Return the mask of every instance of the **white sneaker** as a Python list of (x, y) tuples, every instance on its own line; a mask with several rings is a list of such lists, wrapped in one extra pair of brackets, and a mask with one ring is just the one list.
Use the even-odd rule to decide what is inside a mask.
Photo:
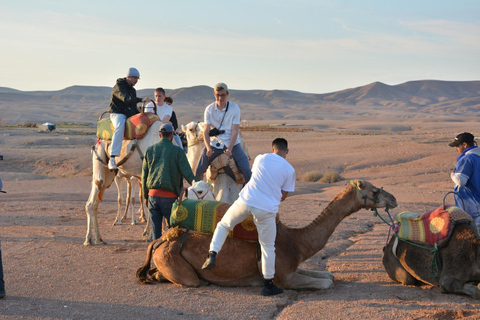
[(108, 165), (108, 169), (113, 170), (117, 169), (115, 158), (116, 157), (111, 157), (109, 162)]

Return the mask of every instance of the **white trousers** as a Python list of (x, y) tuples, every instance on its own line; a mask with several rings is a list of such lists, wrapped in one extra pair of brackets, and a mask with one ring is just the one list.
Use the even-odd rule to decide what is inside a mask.
[(275, 272), (275, 259), (276, 217), (276, 213), (269, 212), (247, 205), (248, 204), (239, 197), (231, 206), (217, 225), (210, 245), (210, 251), (214, 251), (218, 253), (221, 249), (228, 235), (229, 231), (233, 229), (236, 225), (252, 215), (257, 229), (262, 256), (261, 258), (262, 264), (262, 273), (265, 279), (273, 279)]
[(126, 115), (117, 113), (111, 113), (110, 116), (114, 129), (114, 133), (112, 139), (111, 149), (110, 152), (111, 156), (119, 156), (121, 151), (122, 143), (124, 135), (125, 123), (127, 118)]

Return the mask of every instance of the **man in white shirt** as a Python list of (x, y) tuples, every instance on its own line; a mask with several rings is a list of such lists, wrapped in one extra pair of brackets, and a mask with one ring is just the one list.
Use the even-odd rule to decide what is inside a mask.
[[(166, 124), (167, 123), (172, 124), (171, 119), (173, 111), (171, 106), (165, 102), (165, 90), (160, 87), (155, 90), (154, 94), (156, 105), (156, 109), (153, 102), (148, 103), (144, 108), (144, 112), (156, 113), (160, 118), (162, 123)], [(175, 133), (173, 138), (176, 145), (183, 149), (183, 146), (179, 137)]]
[(262, 255), (262, 273), (265, 279), (265, 285), (262, 291), (262, 295), (267, 296), (283, 293), (282, 289), (275, 286), (273, 282), (275, 271), (275, 257), (276, 217), (280, 203), (287, 197), (288, 192), (294, 192), (295, 182), (295, 169), (284, 159), (288, 153), (288, 142), (282, 138), (276, 138), (272, 144), (272, 153), (257, 156), (252, 167), (252, 177), (239, 194), (239, 198), (231, 206), (217, 225), (210, 244), (210, 250), (202, 269), (212, 269), (215, 265), (216, 254), (220, 251), (229, 233), (236, 225), (252, 215), (257, 229)]
[[(205, 147), (199, 160), (195, 172), (196, 178), (201, 181), (209, 165), (216, 157), (224, 153), (229, 157), (233, 158), (239, 170), (245, 178), (245, 182), (249, 182), (251, 175), (251, 171), (247, 156), (243, 151), (240, 145), (239, 132), (241, 117), (240, 109), (238, 105), (227, 100), (229, 95), (227, 84), (219, 83), (214, 86), (214, 92), (215, 102), (206, 107), (204, 114), (204, 137)], [(210, 130), (211, 125), (220, 131), (213, 140), (211, 139)]]

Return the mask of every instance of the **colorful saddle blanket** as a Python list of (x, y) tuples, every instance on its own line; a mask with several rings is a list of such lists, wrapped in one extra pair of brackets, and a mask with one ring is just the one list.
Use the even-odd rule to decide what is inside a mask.
[[(148, 129), (155, 121), (159, 121), (160, 119), (157, 114), (151, 113), (139, 113), (127, 119), (125, 126), (125, 130), (124, 139), (129, 140), (138, 139), (142, 139), (145, 135)], [(114, 129), (113, 125), (109, 117), (97, 121), (97, 137), (103, 140), (111, 140), (113, 135)]]
[[(173, 205), (170, 220), (171, 227), (175, 227), (177, 226), (200, 232), (213, 234), (214, 231), (217, 224), (222, 218), (230, 206), (229, 204), (217, 201), (184, 199), (180, 204), (177, 200)], [(253, 241), (258, 239), (258, 234), (252, 217), (249, 217), (241, 223), (235, 226), (233, 230), (229, 232), (229, 237)]]
[(397, 218), (399, 225), (397, 233), (399, 237), (408, 240), (432, 245), (436, 244), (439, 245), (448, 240), (455, 223), (468, 223), (473, 222), (473, 218), (460, 208), (455, 206), (442, 206), (434, 210), (421, 215), (409, 212), (403, 212), (398, 215)]

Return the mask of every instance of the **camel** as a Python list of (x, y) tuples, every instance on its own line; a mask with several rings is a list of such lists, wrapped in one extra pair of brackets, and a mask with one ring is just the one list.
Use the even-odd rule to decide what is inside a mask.
[[(108, 143), (104, 140), (98, 140), (92, 151), (92, 162), (93, 166), (92, 185), (90, 195), (85, 207), (87, 216), (87, 230), (86, 239), (83, 245), (94, 245), (105, 244), (101, 237), (98, 226), (97, 215), (99, 204), (102, 200), (104, 192), (108, 189), (114, 180), (118, 170), (109, 170), (107, 166), (108, 158)], [(121, 154), (117, 163), (118, 169), (124, 176), (134, 176), (141, 180), (142, 170), (143, 154), (146, 149), (160, 140), (158, 132), (162, 122), (157, 121), (152, 124), (143, 138), (139, 140), (124, 140), (122, 144), (122, 149)]]
[[(257, 243), (231, 238), (227, 239), (222, 249), (217, 255), (217, 262), (216, 267), (210, 270), (202, 270), (201, 268), (208, 252), (212, 235), (191, 231), (176, 227), (171, 229), (159, 239), (151, 243), (148, 248), (146, 261), (137, 272), (137, 277), (141, 283), (149, 282), (153, 280), (170, 282), (187, 286), (196, 287), (205, 282), (221, 286), (261, 286), (265, 283), (257, 262)], [(285, 289), (300, 289), (319, 290), (331, 288), (333, 284), (333, 274), (327, 271), (312, 271), (298, 268), (300, 263), (310, 258), (323, 248), (339, 223), (346, 217), (363, 208), (393, 208), (397, 206), (395, 197), (381, 188), (377, 188), (367, 181), (354, 181), (338, 194), (315, 220), (303, 228), (289, 228), (280, 221), (277, 225), (275, 275), (274, 281), (276, 285)], [(157, 268), (150, 271), (151, 259)], [(147, 273), (153, 277), (147, 279)]]
[[(126, 219), (129, 208), (131, 212), (131, 224), (134, 225), (138, 224), (137, 220), (134, 213), (135, 212), (134, 208), (136, 201), (134, 190), (134, 183), (137, 183), (139, 187), (139, 191), (140, 207), (138, 211), (140, 214), (139, 221), (143, 223), (147, 221), (143, 204), (142, 198), (141, 180), (134, 176), (129, 177), (125, 175), (119, 170), (114, 180), (117, 187), (117, 198), (118, 210), (116, 218), (113, 225), (121, 225)], [(124, 179), (127, 183), (127, 193), (125, 201), (125, 208), (122, 216), (122, 207), (123, 203), (122, 190), (122, 182)]]
[[(182, 126), (182, 130), (186, 133), (186, 137), (188, 144), (188, 148), (187, 157), (193, 171), (195, 171), (200, 157), (204, 147), (203, 140), (204, 122), (189, 122), (186, 126)], [(224, 173), (219, 173), (212, 185), (214, 194), (217, 201), (219, 201), (231, 204), (238, 198), (238, 195), (244, 185), (236, 183), (231, 177)], [(242, 148), (249, 159), (248, 149), (243, 138), (239, 132)], [(207, 179), (209, 175), (209, 171), (207, 171)]]
[[(382, 261), (387, 273), (391, 279), (404, 285), (417, 285), (424, 283), (440, 287), (442, 293), (451, 293), (467, 295), (475, 299), (480, 299), (480, 238), (476, 226), (468, 223), (464, 223), (455, 225), (447, 244), (439, 249), (437, 255), (439, 259), (435, 262), (433, 252), (398, 239), (394, 234), (384, 249)], [(392, 251), (396, 245), (396, 254)]]
[(201, 181), (197, 181), (192, 184), (192, 186), (187, 189), (187, 198), (189, 199), (202, 200), (215, 200), (215, 199), (212, 192), (211, 184), (202, 180)]

